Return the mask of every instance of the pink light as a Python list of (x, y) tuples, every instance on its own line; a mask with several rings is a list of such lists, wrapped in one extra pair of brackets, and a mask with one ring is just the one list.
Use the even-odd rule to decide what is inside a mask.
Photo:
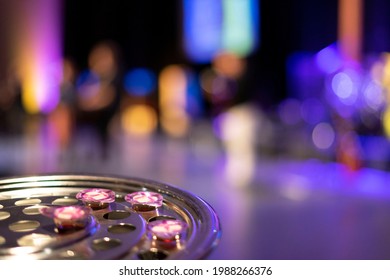
[(23, 92), (23, 104), (27, 111), (31, 113), (35, 113), (40, 112), (47, 113), (54, 109), (58, 103), (60, 95), (60, 83), (62, 75), (62, 63), (61, 16), (61, 0), (30, 0), (16, 3), (16, 14), (15, 19), (17, 26), (15, 31), (16, 55), (20, 69)]

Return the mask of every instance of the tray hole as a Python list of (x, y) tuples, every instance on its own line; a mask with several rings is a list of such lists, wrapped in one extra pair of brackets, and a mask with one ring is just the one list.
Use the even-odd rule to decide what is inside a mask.
[(105, 219), (112, 220), (117, 220), (124, 219), (130, 216), (131, 215), (130, 212), (125, 211), (121, 211), (117, 210), (119, 211), (112, 211), (104, 214), (103, 216)]
[(78, 200), (74, 198), (57, 198), (59, 199), (55, 199), (52, 203), (53, 205), (66, 206), (70, 205), (74, 205), (78, 203)]
[(156, 216), (149, 219), (148, 222), (151, 222), (159, 220), (176, 220), (176, 218), (171, 216), (162, 215), (160, 216)]
[(36, 205), (28, 207), (24, 209), (23, 208), (23, 213), (27, 215), (36, 215), (41, 214), (40, 211), (40, 209), (45, 208), (49, 208), (46, 206), (39, 205)]
[(125, 202), (125, 199), (123, 195), (116, 195), (115, 201), (118, 202)]
[(162, 260), (167, 258), (168, 256), (168, 254), (160, 250), (153, 248), (148, 251), (145, 251), (138, 254), (138, 258), (142, 260)]
[(121, 223), (119, 224), (110, 226), (109, 228), (108, 226), (108, 231), (111, 233), (119, 234), (128, 233), (136, 230), (136, 227), (134, 225), (130, 224)]
[(0, 211), (0, 221), (3, 220), (4, 220), (10, 217), (10, 213), (5, 211)]
[(5, 244), (6, 240), (3, 236), (0, 236), (0, 245), (1, 245)]
[(32, 246), (34, 247), (39, 246), (44, 246), (54, 241), (54, 238), (49, 235), (33, 233), (22, 237), (17, 240), (18, 245), (23, 246)]
[(108, 237), (103, 237), (105, 238), (95, 240), (93, 241), (92, 246), (93, 249), (99, 251), (108, 250), (117, 247), (121, 245), (121, 241), (117, 239), (112, 239)]
[(40, 226), (40, 224), (38, 221), (26, 220), (22, 220), (9, 225), (9, 229), (12, 231), (17, 232), (25, 232), (34, 230)]
[(19, 200), (15, 202), (15, 205), (20, 206), (34, 205), (37, 204), (41, 203), (41, 200), (39, 199), (22, 199), (24, 200)]
[(59, 256), (62, 259), (74, 260), (78, 260), (87, 259), (85, 256), (79, 253), (72, 250), (67, 250), (65, 251), (60, 253)]

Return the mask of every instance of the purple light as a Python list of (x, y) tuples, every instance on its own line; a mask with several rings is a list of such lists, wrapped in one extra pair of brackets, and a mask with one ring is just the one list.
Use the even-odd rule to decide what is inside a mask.
[(220, 139), (222, 139), (223, 135), (222, 134), (222, 125), (226, 118), (225, 114), (220, 114), (213, 119), (212, 124), (213, 132), (216, 137)]
[(323, 49), (316, 54), (315, 59), (317, 66), (324, 72), (328, 74), (330, 74), (338, 70), (342, 65), (342, 61), (337, 48), (336, 44), (333, 44)]
[(296, 99), (289, 98), (289, 99), (284, 100), (279, 106), (278, 110), (279, 116), (283, 123), (290, 125), (298, 124), (301, 120), (301, 115), (300, 111), (301, 105), (300, 101)]
[(286, 64), (287, 75), (288, 81), (288, 85), (289, 95), (294, 98), (297, 98), (302, 100), (313, 97), (320, 94), (323, 89), (323, 80), (324, 76), (322, 72), (317, 68), (313, 54), (305, 52), (295, 52), (288, 57)]
[(34, 11), (30, 12), (36, 15), (34, 16), (35, 26), (35, 38), (37, 46), (36, 53), (36, 71), (40, 74), (36, 75), (37, 82), (36, 93), (39, 107), (42, 112), (47, 113), (54, 109), (58, 103), (60, 94), (60, 83), (62, 72), (62, 64), (61, 66), (62, 57), (61, 26), (60, 28), (61, 18), (61, 1), (57, 0), (35, 0)]
[(326, 119), (328, 114), (324, 104), (317, 98), (308, 98), (302, 102), (301, 109), (301, 113), (302, 117), (307, 123), (312, 124), (316, 124)]

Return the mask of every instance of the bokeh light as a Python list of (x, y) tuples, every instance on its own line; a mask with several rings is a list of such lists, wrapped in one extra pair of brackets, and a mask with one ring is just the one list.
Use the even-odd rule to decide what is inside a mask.
[(255, 173), (257, 157), (256, 152), (256, 148), (257, 144), (256, 139), (257, 131), (260, 119), (256, 109), (250, 104), (242, 104), (233, 107), (218, 116), (215, 128), (217, 128), (225, 150), (226, 156), (225, 173), (228, 180), (232, 186), (241, 188), (248, 187), (253, 179)]
[(354, 82), (351, 76), (344, 72), (339, 72), (333, 77), (332, 82), (332, 88), (334, 92), (340, 99), (344, 104), (349, 105), (353, 105), (357, 98), (356, 86), (355, 88)]
[(121, 115), (121, 120), (122, 126), (125, 132), (132, 135), (141, 136), (148, 136), (152, 134), (156, 130), (157, 126), (157, 114), (155, 110), (150, 106), (145, 105), (141, 104), (131, 105), (124, 109)]
[(178, 65), (169, 65), (162, 70), (159, 76), (159, 90), (160, 94), (159, 105), (161, 124), (164, 131), (168, 134), (175, 137), (180, 137), (185, 136), (188, 131), (190, 124), (190, 116), (186, 113), (187, 101), (187, 92), (188, 82), (185, 68)]
[(335, 72), (342, 67), (342, 60), (338, 51), (337, 45), (336, 44), (332, 44), (332, 45), (326, 47), (318, 52), (315, 57), (316, 62), (319, 68), (324, 72), (328, 74)]
[(156, 76), (152, 70), (145, 68), (136, 68), (131, 70), (125, 75), (124, 80), (124, 85), (126, 90), (128, 94), (138, 96), (145, 96), (149, 94), (155, 90), (157, 85)]
[[(303, 99), (301, 106), (301, 110), (300, 108), (302, 118), (306, 123), (311, 124), (316, 124), (328, 118), (329, 118), (329, 112), (327, 111), (326, 104), (319, 99), (317, 98), (308, 98), (304, 100)], [(284, 117), (287, 118), (288, 116)]]
[(62, 62), (61, 1), (57, 0), (33, 0), (31, 1), (20, 1), (14, 4), (17, 11), (15, 15), (14, 22), (15, 29), (13, 31), (14, 54), (21, 81), (23, 106), (28, 113), (48, 113), (56, 107), (60, 98), (60, 82), (62, 78)]
[(100, 87), (100, 79), (98, 75), (92, 71), (88, 70), (85, 70), (80, 73), (77, 78), (76, 82), (76, 86), (79, 94), (83, 96), (84, 97), (90, 97), (96, 95)]
[(366, 87), (365, 87), (363, 92), (364, 100), (366, 104), (370, 109), (374, 111), (378, 111), (384, 106), (385, 102), (385, 98), (383, 93), (383, 89), (380, 85), (373, 81), (370, 81)]
[(235, 54), (241, 57), (247, 56), (253, 52), (258, 45), (259, 39), (259, 7), (258, 0), (247, 0), (233, 1), (227, 0), (209, 1), (183, 0), (183, 47), (189, 59), (197, 63), (209, 63), (218, 53), (227, 51)]
[(333, 144), (335, 140), (335, 132), (332, 126), (328, 123), (318, 123), (314, 128), (312, 134), (312, 139), (315, 146), (319, 149), (326, 149), (330, 148)]
[(282, 122), (289, 125), (293, 125), (297, 124), (302, 120), (301, 109), (301, 102), (298, 100), (293, 98), (289, 98), (287, 99), (282, 101), (279, 105), (278, 110), (278, 114)]

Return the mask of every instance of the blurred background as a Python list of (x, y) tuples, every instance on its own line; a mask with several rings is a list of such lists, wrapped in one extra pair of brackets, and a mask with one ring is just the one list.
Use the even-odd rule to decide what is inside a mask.
[(81, 173), (148, 178), (172, 184), (202, 197), (212, 205), (220, 216), (223, 232), (220, 244), (210, 255), (209, 259), (388, 259), (390, 255), (390, 191), (389, 162), (390, 112), (389, 101), (390, 79), (390, 2), (383, 0), (301, 0), (291, 1), (247, 0), (91, 1), (54, 0), (0, 1), (0, 173), (2, 177), (49, 173)]

